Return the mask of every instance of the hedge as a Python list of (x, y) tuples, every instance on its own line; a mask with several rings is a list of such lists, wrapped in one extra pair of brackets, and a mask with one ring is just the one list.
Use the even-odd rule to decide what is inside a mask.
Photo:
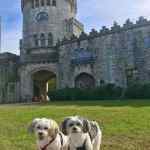
[(56, 100), (66, 101), (67, 100), (71, 101), (72, 100), (92, 100), (90, 99), (96, 100), (113, 99), (119, 98), (122, 94), (122, 88), (118, 87), (113, 84), (107, 84), (107, 85), (100, 87), (98, 87), (94, 89), (84, 89), (72, 88), (68, 88), (52, 91), (49, 92), (48, 95), (49, 96), (51, 100), (55, 101)]

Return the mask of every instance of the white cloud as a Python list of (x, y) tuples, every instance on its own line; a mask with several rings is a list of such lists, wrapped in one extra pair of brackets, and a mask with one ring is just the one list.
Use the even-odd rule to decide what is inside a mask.
[(21, 39), (21, 31), (20, 33), (21, 29), (20, 31), (19, 28), (16, 30), (11, 30), (4, 32), (6, 33), (2, 32), (2, 52), (4, 52), (8, 51), (14, 53), (19, 54), (19, 39)]

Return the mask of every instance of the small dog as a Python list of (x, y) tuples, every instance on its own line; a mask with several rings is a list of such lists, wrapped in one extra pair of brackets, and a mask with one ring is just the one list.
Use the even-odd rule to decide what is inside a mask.
[(77, 116), (72, 116), (67, 118), (62, 122), (61, 129), (64, 134), (68, 136), (68, 140), (69, 144), (68, 143), (69, 150), (100, 150), (101, 139), (102, 137), (102, 133), (99, 126), (97, 122), (93, 121), (90, 121), (81, 117)]
[(67, 150), (68, 146), (67, 147), (68, 142), (67, 138), (64, 134), (59, 131), (59, 127), (57, 123), (53, 120), (52, 119), (40, 118), (36, 118), (38, 119), (34, 119), (29, 127), (29, 131), (33, 133), (34, 131), (37, 138), (37, 142), (38, 150)]

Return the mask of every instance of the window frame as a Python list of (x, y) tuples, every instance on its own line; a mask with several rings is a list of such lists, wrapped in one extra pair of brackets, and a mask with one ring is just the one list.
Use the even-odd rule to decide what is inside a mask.
[(35, 0), (35, 7), (39, 7), (40, 5), (40, 1), (39, 0)]
[(57, 4), (56, 0), (52, 0), (52, 6), (55, 7), (57, 6)]

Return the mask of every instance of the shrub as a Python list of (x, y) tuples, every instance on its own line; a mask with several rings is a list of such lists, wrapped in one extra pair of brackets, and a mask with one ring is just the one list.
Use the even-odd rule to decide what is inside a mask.
[(142, 98), (147, 99), (149, 99), (150, 97), (150, 84), (148, 83), (144, 83), (146, 84), (134, 84), (130, 86), (126, 89), (125, 96), (126, 98), (139, 99), (144, 99)]
[(109, 84), (107, 85), (103, 85), (105, 86), (98, 87), (94, 89), (83, 89), (71, 88), (67, 88), (54, 91), (49, 92), (48, 94), (51, 100), (59, 100), (63, 101), (70, 100), (68, 101), (73, 100), (96, 100), (111, 99), (115, 99), (120, 97), (122, 93), (122, 88), (118, 87), (113, 84)]

